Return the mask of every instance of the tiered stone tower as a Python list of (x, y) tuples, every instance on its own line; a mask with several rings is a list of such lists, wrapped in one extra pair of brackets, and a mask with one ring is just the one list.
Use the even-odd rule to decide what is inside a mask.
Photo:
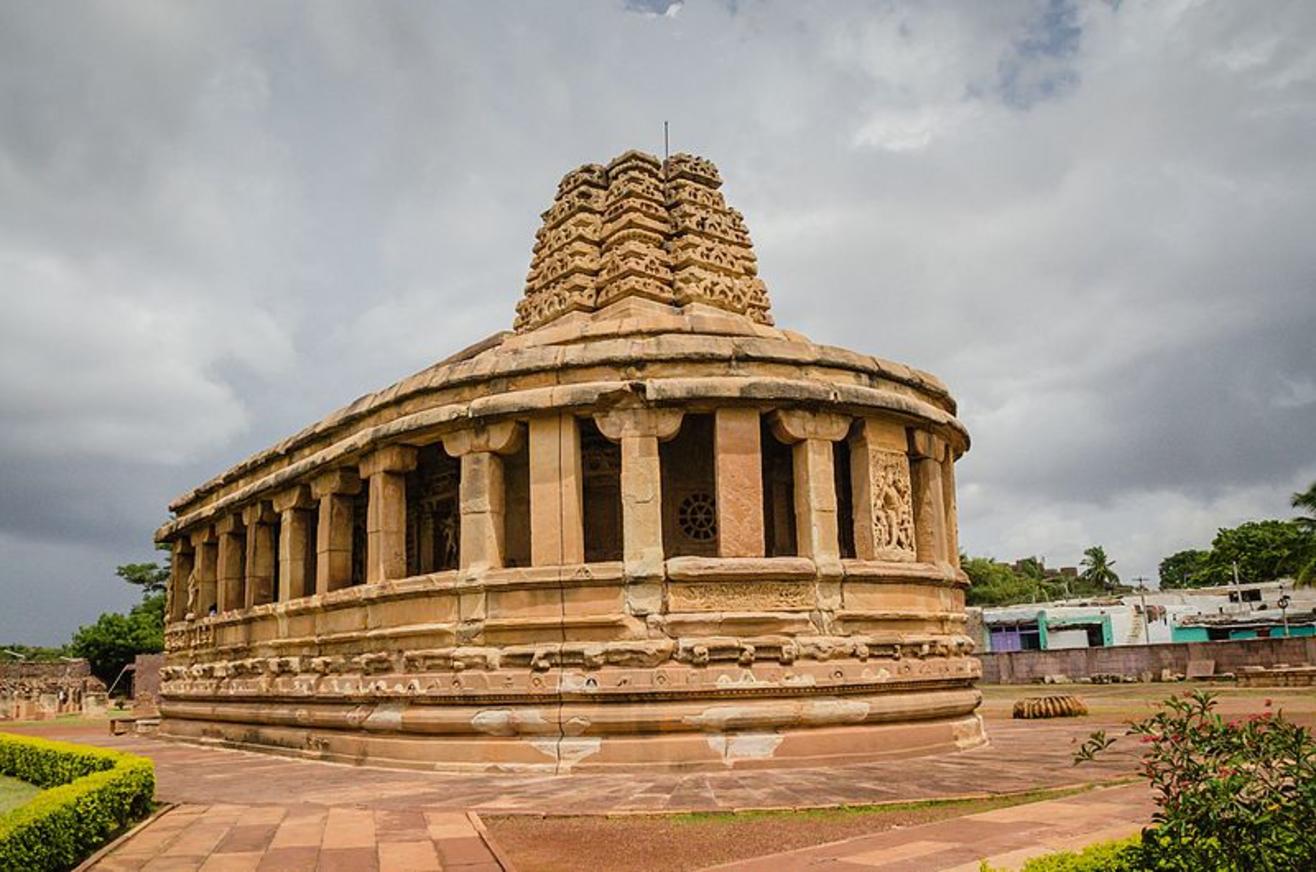
[(819, 344), (774, 326), (744, 220), (722, 200), (718, 170), (703, 158), (627, 152), (605, 166), (589, 164), (567, 174), (542, 221), (514, 331), (502, 332), (343, 409), (181, 496), (156, 538), (173, 546), (162, 690), (162, 735), (346, 761), (506, 770), (673, 769), (806, 765), (955, 750), (983, 742), (972, 642), (964, 632), (964, 575), (958, 565), (954, 464), (969, 444), (947, 388), (930, 374), (879, 358)]
[(770, 325), (769, 303), (742, 214), (726, 205), (717, 168), (709, 161), (689, 154), (676, 154), (663, 163), (643, 152), (628, 151), (605, 166), (586, 164), (562, 178), (553, 206), (543, 214), (524, 297), (517, 307), (516, 330), (532, 330), (572, 312), (590, 312), (630, 297), (678, 305), (704, 303)]

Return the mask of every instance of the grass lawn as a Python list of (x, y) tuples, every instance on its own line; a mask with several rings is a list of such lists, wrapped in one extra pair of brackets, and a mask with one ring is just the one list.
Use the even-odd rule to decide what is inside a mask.
[(23, 804), (38, 793), (40, 789), (23, 781), (6, 776), (0, 775), (0, 815), (5, 813)]

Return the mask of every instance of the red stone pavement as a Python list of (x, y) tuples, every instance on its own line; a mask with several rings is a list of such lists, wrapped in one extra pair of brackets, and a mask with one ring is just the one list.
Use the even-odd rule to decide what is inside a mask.
[(566, 776), (488, 773), (454, 773), (358, 767), (132, 736), (110, 737), (97, 728), (42, 725), (21, 731), (118, 748), (151, 757), (156, 763), (159, 800), (178, 804), (100, 861), (97, 870), (410, 870), (491, 870), (504, 868), (479, 831), (478, 818), (465, 812), (584, 814), (813, 807), (1013, 792), (1117, 777), (1132, 771), (1127, 751), (1077, 771), (1070, 763), (1072, 748), (1098, 724), (1086, 722), (992, 722), (990, 746), (957, 754), (835, 767), (672, 774), (579, 774)]

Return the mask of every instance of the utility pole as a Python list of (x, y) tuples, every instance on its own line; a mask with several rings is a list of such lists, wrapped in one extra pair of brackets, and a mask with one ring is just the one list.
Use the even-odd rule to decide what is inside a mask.
[(1284, 634), (1284, 638), (1289, 638), (1290, 634), (1287, 618), (1287, 607), (1292, 603), (1290, 598), (1286, 593), (1278, 599), (1277, 604), (1281, 609)]
[(1149, 620), (1146, 601), (1145, 597), (1147, 576), (1140, 576), (1133, 579), (1138, 584), (1141, 603), (1141, 608), (1144, 627), (1144, 644), (1151, 644), (1149, 629)]

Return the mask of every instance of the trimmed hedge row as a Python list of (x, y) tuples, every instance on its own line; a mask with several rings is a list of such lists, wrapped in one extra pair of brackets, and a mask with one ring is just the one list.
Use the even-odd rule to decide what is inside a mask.
[[(1043, 855), (1027, 861), (1020, 872), (1143, 872), (1146, 868), (1141, 862), (1138, 848), (1141, 843), (1141, 836), (1136, 835), (1125, 839), (1096, 843), (1078, 852), (1064, 851)], [(982, 872), (1004, 872), (984, 862), (980, 865)]]
[(72, 868), (124, 828), (150, 813), (155, 785), (153, 762), (143, 757), (97, 748), (17, 735), (0, 733), (0, 773), (45, 788), (30, 801), (0, 817), (0, 870), (62, 870)]

